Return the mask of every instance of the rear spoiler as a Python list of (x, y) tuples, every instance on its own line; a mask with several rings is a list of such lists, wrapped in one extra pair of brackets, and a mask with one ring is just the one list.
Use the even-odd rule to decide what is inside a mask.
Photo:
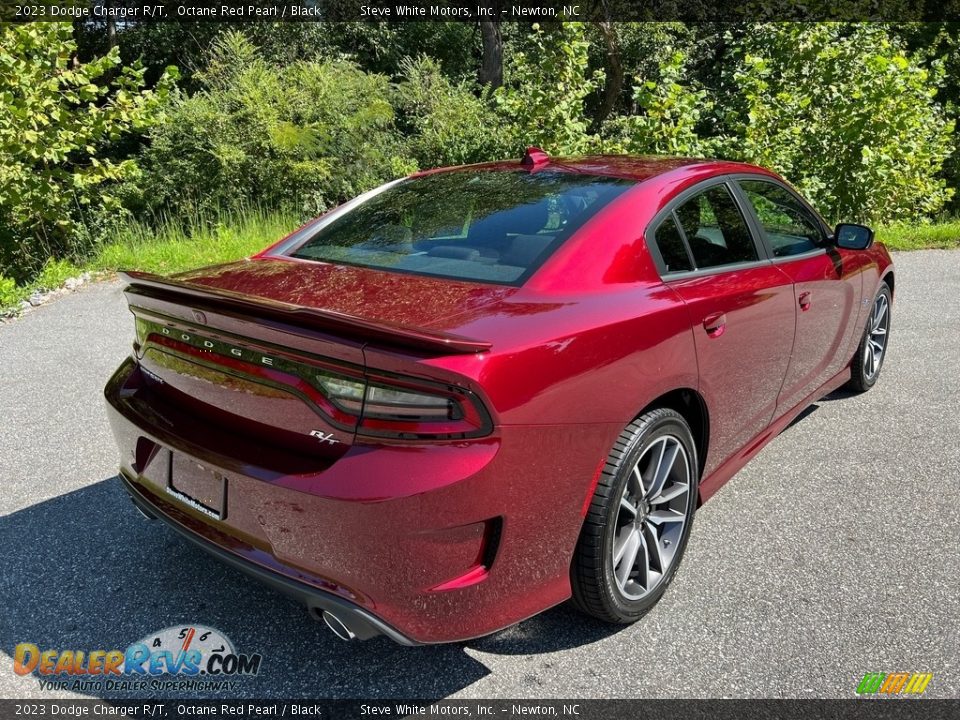
[(490, 349), (491, 343), (444, 332), (373, 321), (333, 311), (317, 309), (173, 279), (139, 271), (120, 271), (119, 276), (129, 284), (125, 292), (134, 295), (145, 295), (184, 303), (200, 301), (205, 306), (222, 308), (269, 317), (301, 327), (334, 332), (364, 340), (378, 340), (391, 345), (448, 353), (466, 354), (483, 352)]

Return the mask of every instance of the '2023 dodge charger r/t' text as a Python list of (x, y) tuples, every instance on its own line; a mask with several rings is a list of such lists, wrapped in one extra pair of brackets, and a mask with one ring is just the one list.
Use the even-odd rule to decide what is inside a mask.
[(890, 256), (867, 227), (847, 223), (831, 228), (794, 189), (768, 170), (735, 162), (610, 156), (555, 160), (533, 147), (521, 160), (428, 171), (382, 186), (320, 217), (252, 258), (164, 278), (130, 271), (126, 296), (137, 326), (134, 349), (105, 387), (111, 425), (121, 450), (121, 477), (136, 506), (228, 563), (300, 599), (341, 638), (384, 636), (405, 644), (447, 642), (488, 634), (572, 598), (589, 615), (614, 623), (635, 622), (660, 599), (678, 568), (697, 508), (808, 405), (844, 383), (862, 392), (875, 384), (887, 350), (895, 279)]

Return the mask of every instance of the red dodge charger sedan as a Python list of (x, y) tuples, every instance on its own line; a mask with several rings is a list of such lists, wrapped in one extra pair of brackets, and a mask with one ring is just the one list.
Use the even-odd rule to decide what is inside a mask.
[(105, 389), (112, 428), (121, 449), (121, 477), (136, 506), (219, 558), (301, 600), (342, 639), (387, 636), (403, 644), (448, 642), (489, 634), (571, 598), (587, 614), (616, 624), (636, 621), (661, 598), (680, 564), (696, 509), (809, 404), (842, 385), (864, 392), (877, 381), (889, 339), (894, 278), (890, 256), (863, 225), (829, 226), (798, 193), (775, 174), (759, 167), (723, 161), (621, 157), (552, 158), (532, 147), (522, 160), (429, 171), (384, 185), (316, 219), (253, 258), (165, 278), (130, 271), (126, 293), (136, 326), (136, 344)]

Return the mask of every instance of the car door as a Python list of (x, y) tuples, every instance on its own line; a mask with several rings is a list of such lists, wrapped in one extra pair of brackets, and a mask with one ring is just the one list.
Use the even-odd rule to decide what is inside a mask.
[(722, 180), (700, 185), (682, 195), (652, 222), (651, 249), (665, 282), (684, 300), (688, 311), (696, 346), (701, 391), (710, 411), (710, 449), (705, 464), (705, 476), (739, 450), (770, 423), (791, 353), (795, 323), (794, 298), (791, 279), (769, 260), (747, 222), (733, 186)]
[(771, 178), (741, 177), (736, 181), (764, 243), (776, 266), (792, 279), (797, 310), (796, 331), (791, 359), (778, 402), (779, 413), (794, 407), (842, 369), (852, 354), (855, 340), (862, 282), (858, 258), (829, 244), (826, 226), (811, 208), (789, 188)]

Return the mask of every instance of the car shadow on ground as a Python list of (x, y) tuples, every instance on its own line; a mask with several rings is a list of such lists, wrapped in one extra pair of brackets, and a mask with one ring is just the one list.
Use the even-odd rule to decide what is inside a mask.
[(787, 431), (796, 425), (800, 423), (819, 409), (819, 404), (812, 404), (799, 413), (780, 433), (781, 434)]
[[(148, 634), (173, 625), (202, 624), (222, 631), (241, 653), (261, 653), (263, 660), (259, 675), (236, 680), (236, 687), (222, 697), (397, 698), (440, 699), (473, 683), (491, 672), (464, 650), (468, 648), (495, 654), (526, 654), (550, 652), (598, 641), (618, 630), (587, 619), (564, 605), (495, 635), (461, 644), (404, 649), (381, 637), (364, 643), (344, 643), (311, 618), (300, 605), (204, 554), (157, 521), (146, 521), (135, 511), (117, 478), (111, 478), (0, 518), (0, 542), (6, 554), (0, 586), (0, 650), (12, 657), (16, 644), (30, 642), (43, 649), (122, 650)], [(103, 697), (143, 697), (142, 693), (104, 691), (87, 693)], [(151, 697), (193, 697), (191, 692), (150, 693)]]
[(840, 400), (844, 400), (860, 396), (863, 394), (857, 391), (851, 390), (845, 386), (833, 391), (829, 394), (821, 399), (820, 402), (830, 402)]
[(825, 403), (845, 400), (859, 396), (861, 393), (847, 389), (845, 386), (833, 391), (816, 402), (808, 406), (796, 417), (787, 425), (781, 433), (785, 432), (796, 425), (800, 423), (819, 409), (821, 403)]

